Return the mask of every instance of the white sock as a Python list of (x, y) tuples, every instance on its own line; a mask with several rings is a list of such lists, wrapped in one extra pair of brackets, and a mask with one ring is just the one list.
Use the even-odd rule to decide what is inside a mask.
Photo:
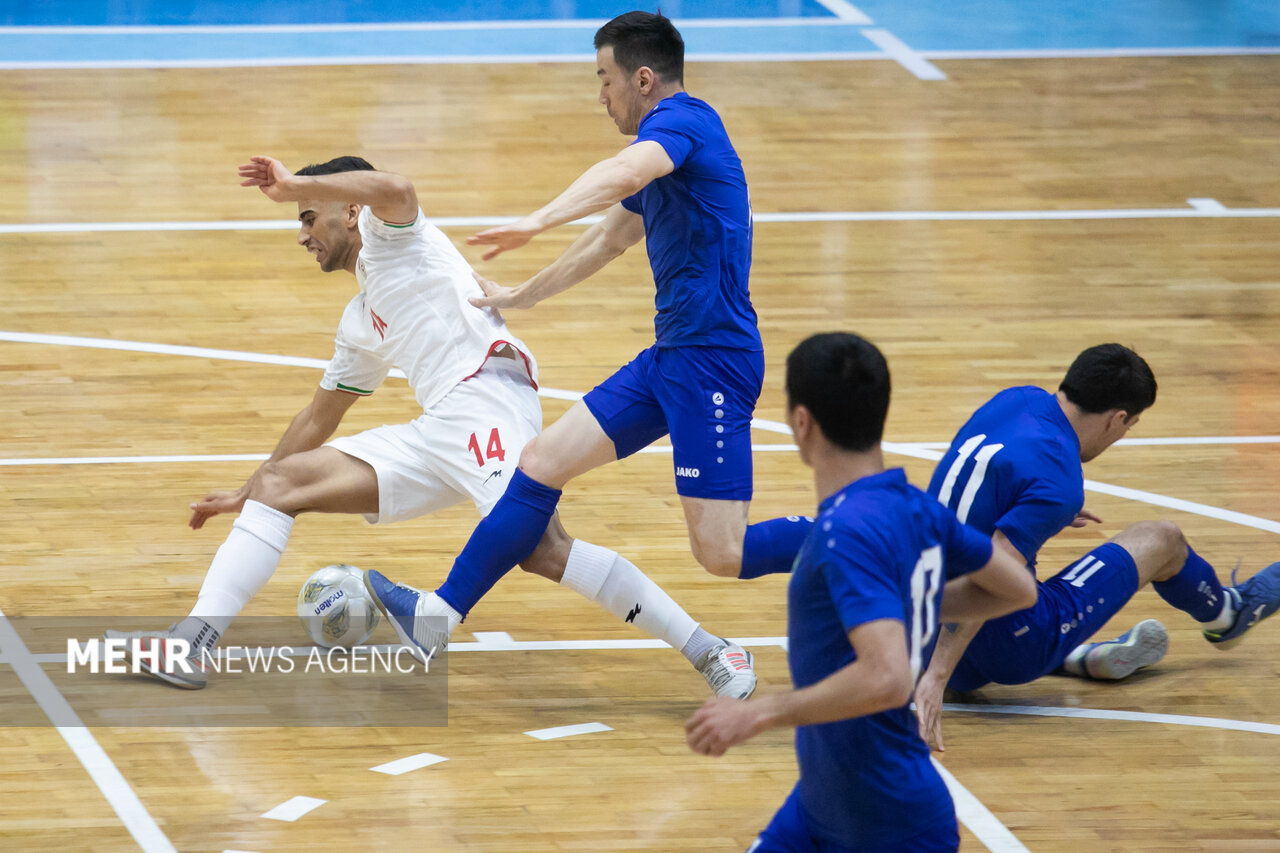
[(1225, 591), (1223, 606), (1217, 618), (1209, 622), (1199, 623), (1202, 630), (1217, 631), (1224, 631), (1231, 628), (1235, 623), (1239, 606), (1239, 594), (1233, 587), (1225, 587)]
[(205, 622), (221, 635), (248, 602), (273, 574), (288, 540), (294, 519), (257, 501), (248, 500), (228, 536), (215, 555), (190, 615)]
[(1093, 644), (1087, 643), (1073, 649), (1067, 656), (1062, 665), (1062, 669), (1073, 675), (1085, 677), (1089, 675), (1085, 666), (1085, 657), (1088, 651), (1092, 649)]
[(561, 584), (598, 604), (619, 618), (666, 642), (681, 652), (699, 629), (698, 625), (671, 597), (630, 562), (611, 550), (576, 539), (572, 546)]

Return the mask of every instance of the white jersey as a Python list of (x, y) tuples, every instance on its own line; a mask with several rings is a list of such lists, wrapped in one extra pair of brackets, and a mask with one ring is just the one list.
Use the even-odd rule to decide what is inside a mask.
[(525, 344), (510, 333), (498, 311), (470, 306), (467, 298), (483, 295), (466, 260), (439, 229), (427, 222), (420, 209), (413, 224), (400, 226), (383, 223), (365, 206), (359, 216), (358, 225), (363, 242), (355, 271), (361, 290), (346, 307), (335, 338), (335, 352), (320, 383), (322, 388), (369, 395), (382, 383), (393, 366), (403, 371), (425, 411), (461, 382), (479, 372), (489, 356), (509, 345), (515, 349), (533, 387), (537, 388), (537, 366)]

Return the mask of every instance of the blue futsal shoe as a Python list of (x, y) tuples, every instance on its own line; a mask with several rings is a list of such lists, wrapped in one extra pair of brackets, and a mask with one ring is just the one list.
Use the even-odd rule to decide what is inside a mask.
[(427, 593), (402, 584), (394, 584), (377, 570), (364, 570), (364, 586), (396, 632), (402, 644), (414, 650), (423, 661), (428, 661), (438, 652), (446, 650), (452, 627), (448, 615), (448, 605), (433, 592)]
[(1222, 632), (1203, 630), (1204, 636), (1209, 642), (1224, 650), (1234, 647), (1247, 631), (1280, 609), (1280, 561), (1268, 566), (1241, 584), (1235, 586), (1233, 573), (1233, 586), (1228, 588), (1236, 597), (1237, 607), (1235, 621), (1231, 627)]

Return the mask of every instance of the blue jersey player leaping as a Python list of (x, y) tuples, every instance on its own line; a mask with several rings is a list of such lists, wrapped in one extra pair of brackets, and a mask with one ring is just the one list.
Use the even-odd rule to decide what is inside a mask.
[[(1197, 619), (1208, 641), (1223, 649), (1231, 647), (1248, 629), (1280, 608), (1280, 563), (1272, 564), (1238, 586), (1223, 587), (1212, 566), (1192, 549), (1172, 522), (1137, 522), (1041, 584), (1037, 606), (992, 621), (960, 623), (944, 631), (916, 695), (923, 733), (941, 749), (940, 711), (944, 687), (964, 693), (988, 683), (1021, 684), (1055, 671), (1099, 679), (1119, 679), (1161, 659), (1167, 647), (1167, 633), (1159, 622), (1148, 619), (1114, 641), (1085, 643), (1148, 582), (1167, 603)], [(980, 408), (960, 430), (935, 470), (928, 490), (969, 525), (992, 536), (998, 547), (1024, 561), (1034, 574), (1036, 554), (1045, 542), (1063, 529), (1099, 519), (1084, 511), (1084, 484), (1081, 463), (1091, 461), (1127, 433), (1156, 398), (1156, 382), (1150, 367), (1137, 353), (1116, 343), (1086, 349), (1071, 365), (1056, 394), (1032, 386), (1006, 389)]]
[[(481, 279), (486, 296), (471, 301), (480, 307), (525, 308), (581, 282), (644, 238), (656, 286), (656, 343), (602, 383), (527, 446), (503, 497), (473, 534), (441, 588), (424, 594), (369, 571), (367, 583), (402, 638), (431, 651), (447, 641), (449, 633), (495, 583), (539, 544), (564, 487), (573, 477), (636, 452), (667, 433), (671, 436), (677, 491), (682, 499), (694, 557), (712, 574), (748, 577), (788, 568), (807, 527), (780, 519), (746, 526), (752, 487), (750, 421), (763, 382), (764, 356), (748, 289), (753, 219), (742, 165), (714, 108), (683, 91), (683, 41), (669, 20), (658, 14), (631, 11), (605, 24), (595, 36), (601, 102), (621, 132), (637, 139), (620, 153), (591, 167), (549, 204), (513, 224), (480, 232), (468, 242), (492, 247), (485, 259), (521, 246), (541, 232), (603, 210), (603, 221), (588, 228), (556, 261), (517, 287), (506, 288)], [(648, 607), (629, 589), (612, 581), (610, 559), (594, 560), (585, 545), (561, 581), (619, 614)], [(696, 635), (689, 640), (716, 649), (746, 677), (751, 655), (717, 638)]]
[(959, 840), (954, 806), (908, 704), (916, 677), (936, 638), (939, 618), (986, 618), (1032, 604), (1036, 585), (1015, 557), (994, 548), (989, 538), (960, 523), (952, 512), (907, 482), (901, 469), (884, 470), (880, 445), (890, 388), (888, 368), (881, 353), (869, 342), (848, 333), (816, 335), (800, 344), (787, 360), (788, 419), (803, 461), (812, 467), (819, 505), (817, 519), (796, 560), (788, 592), (788, 658), (795, 690), (756, 698), (708, 702), (686, 722), (687, 743), (697, 752), (715, 756), (769, 728), (795, 726), (800, 777), (795, 789), (751, 848), (752, 853), (927, 853), (957, 850)]

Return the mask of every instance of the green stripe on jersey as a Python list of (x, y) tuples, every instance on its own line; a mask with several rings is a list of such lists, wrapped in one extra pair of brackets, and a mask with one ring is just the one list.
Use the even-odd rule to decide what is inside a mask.
[(341, 383), (336, 384), (337, 389), (361, 395), (370, 395), (374, 392), (371, 390), (367, 390), (345, 385)]

